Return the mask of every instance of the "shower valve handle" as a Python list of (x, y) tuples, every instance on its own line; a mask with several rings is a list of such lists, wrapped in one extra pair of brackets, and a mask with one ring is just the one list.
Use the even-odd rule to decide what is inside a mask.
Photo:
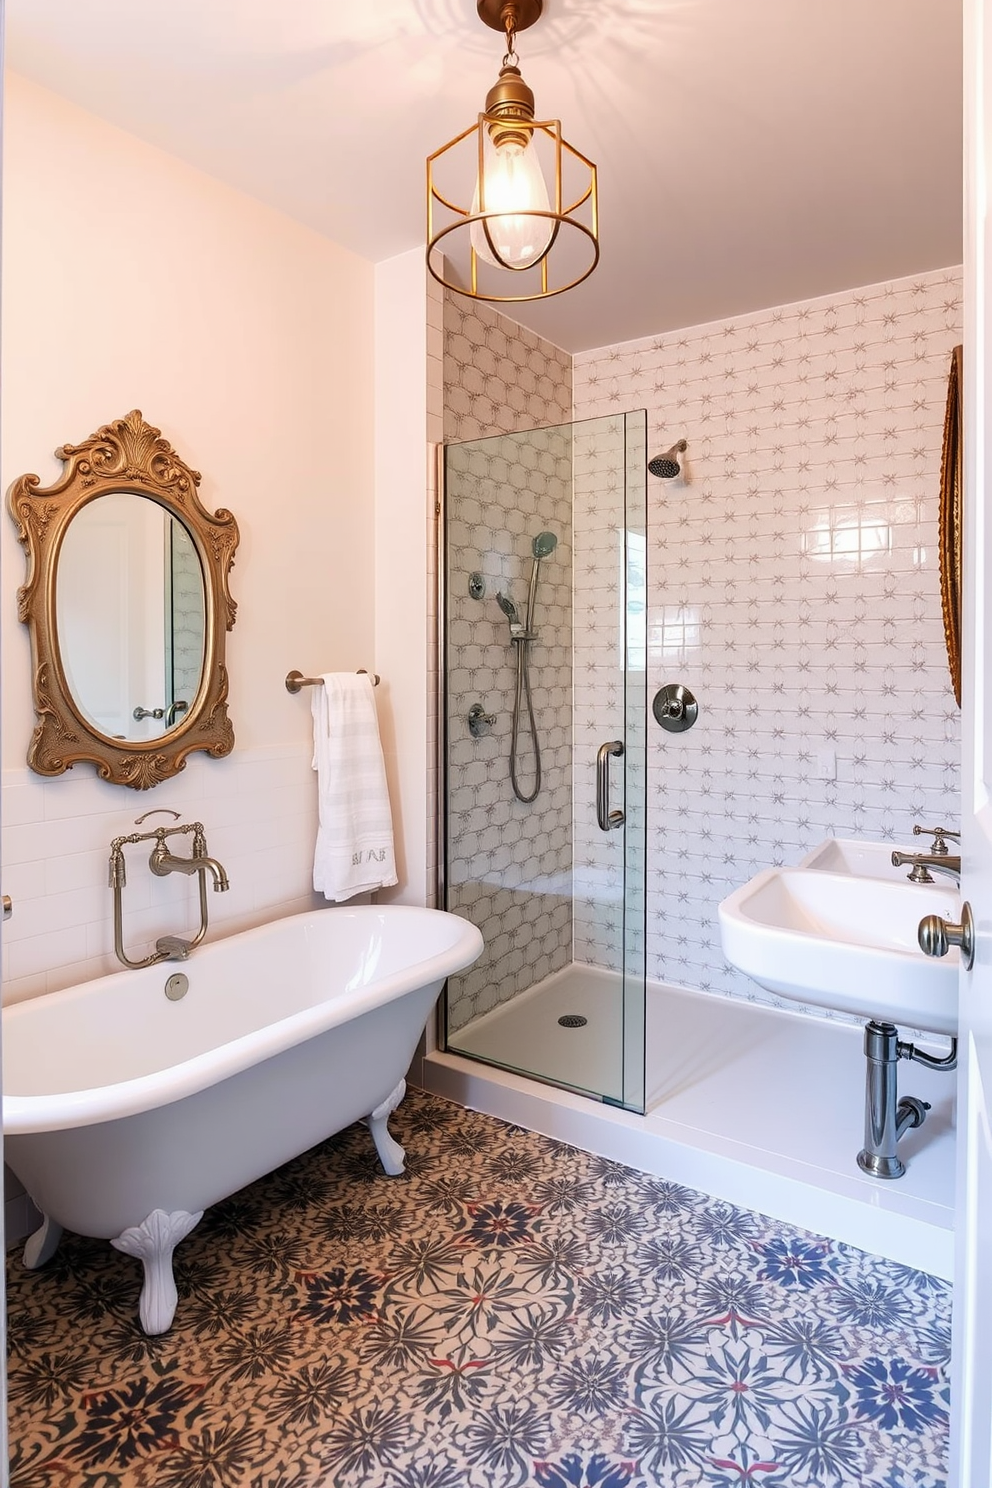
[(598, 824), (601, 830), (608, 831), (623, 825), (625, 818), (623, 810), (610, 810), (609, 797), (610, 784), (609, 763), (611, 757), (622, 757), (625, 753), (623, 742), (618, 739), (602, 744), (597, 752), (596, 771), (596, 804)]
[(474, 738), (482, 738), (497, 721), (497, 714), (486, 714), (484, 706), (477, 702), (470, 709), (467, 715), (467, 719), (470, 732)]

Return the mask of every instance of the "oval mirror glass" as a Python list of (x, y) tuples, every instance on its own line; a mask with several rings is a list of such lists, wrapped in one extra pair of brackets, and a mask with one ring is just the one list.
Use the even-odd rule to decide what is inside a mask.
[(180, 726), (201, 685), (204, 661), (206, 600), (202, 568), (194, 541), (184, 524), (158, 502), (132, 492), (115, 491), (99, 496), (78, 510), (67, 526), (58, 560), (55, 586), (56, 646), (69, 693), (84, 719), (108, 739), (139, 741), (160, 738)]

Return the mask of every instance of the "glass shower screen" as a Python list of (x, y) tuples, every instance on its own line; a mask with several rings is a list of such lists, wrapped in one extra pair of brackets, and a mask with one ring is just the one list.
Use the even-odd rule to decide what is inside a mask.
[(646, 414), (640, 411), (445, 447), (443, 659), (445, 907), (479, 925), (487, 945), (471, 971), (448, 981), (445, 1019), (446, 1049), (638, 1110), (644, 1109), (646, 633)]

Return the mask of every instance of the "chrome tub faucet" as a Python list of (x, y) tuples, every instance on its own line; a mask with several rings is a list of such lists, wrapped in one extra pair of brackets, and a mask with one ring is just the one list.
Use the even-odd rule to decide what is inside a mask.
[(191, 856), (187, 857), (171, 854), (166, 847), (164, 838), (169, 829), (157, 829), (163, 833), (152, 850), (149, 860), (149, 867), (152, 873), (163, 878), (176, 871), (185, 875), (209, 873), (212, 877), (214, 892), (228, 891), (229, 882), (225, 869), (217, 860), (207, 855), (205, 837), (202, 823), (193, 823), (194, 835)]
[[(109, 883), (114, 895), (114, 932), (116, 957), (127, 967), (137, 970), (166, 960), (183, 962), (203, 940), (208, 927), (206, 879), (210, 874), (215, 892), (223, 892), (229, 889), (229, 881), (222, 863), (208, 855), (203, 823), (194, 822), (119, 837), (112, 840), (109, 865)], [(123, 947), (123, 908), (122, 891), (126, 884), (126, 870), (123, 849), (126, 844), (154, 841), (148, 866), (155, 876), (164, 877), (174, 872), (198, 876), (200, 926), (195, 936), (190, 940), (174, 935), (164, 935), (157, 940), (155, 951), (145, 958), (135, 960), (128, 957)], [(190, 857), (172, 854), (165, 844), (170, 835), (189, 835), (193, 837)]]

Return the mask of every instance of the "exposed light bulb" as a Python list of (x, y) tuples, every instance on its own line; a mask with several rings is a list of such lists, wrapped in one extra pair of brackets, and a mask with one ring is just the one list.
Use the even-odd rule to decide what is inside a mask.
[(550, 211), (549, 195), (532, 137), (524, 146), (518, 138), (506, 141), (497, 148), (487, 133), (484, 142), (483, 164), (484, 194), (477, 182), (472, 204), (472, 214), (480, 212), (483, 195), (486, 213), (498, 213), (470, 226), (471, 243), (478, 257), (497, 268), (526, 269), (540, 261), (552, 243), (556, 224), (550, 217), (530, 216), (531, 211)]

